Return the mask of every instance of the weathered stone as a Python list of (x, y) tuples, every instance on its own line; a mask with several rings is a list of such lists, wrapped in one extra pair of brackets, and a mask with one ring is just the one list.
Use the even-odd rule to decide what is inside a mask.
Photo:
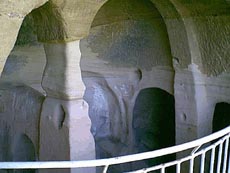
[(39, 140), (39, 123), (41, 107), (42, 103), (44, 99), (44, 96), (31, 88), (25, 86), (5, 84), (0, 84), (0, 103), (1, 107), (0, 118), (1, 116), (0, 122), (1, 126), (0, 127), (0, 151), (1, 149), (0, 160), (3, 161), (33, 161), (37, 160), (38, 156)]
[(230, 72), (230, 18), (230, 14), (226, 15), (216, 16), (207, 16), (194, 18), (194, 22), (196, 26), (195, 28), (195, 32), (197, 35), (197, 39), (201, 56), (201, 58), (199, 59), (195, 59), (196, 64), (198, 64), (201, 71), (209, 76), (215, 76), (219, 75), (223, 73)]
[(71, 99), (82, 98), (84, 93), (85, 87), (83, 83), (81, 78), (80, 61), (81, 53), (79, 47), (79, 41), (74, 41), (76, 42), (72, 42), (60, 44), (46, 44), (44, 45), (47, 61), (42, 81), (42, 87), (46, 92), (48, 96), (56, 98), (65, 99)]
[[(56, 147), (44, 149), (45, 144), (50, 143), (61, 147), (64, 155), (68, 160), (75, 159), (70, 153), (75, 153), (78, 159), (84, 158), (80, 151), (76, 149), (75, 144), (79, 142), (84, 146), (91, 145), (92, 136), (83, 141), (84, 145), (79, 141), (73, 141), (77, 138), (82, 139), (79, 130), (74, 131), (76, 127), (70, 123), (88, 122), (81, 125), (86, 129), (86, 133), (90, 136), (90, 121), (87, 116), (81, 120), (75, 122), (75, 115), (68, 126), (64, 124), (66, 115), (74, 115), (77, 111), (81, 112), (81, 105), (85, 88), (81, 78), (81, 69), (87, 90), (85, 96), (90, 106), (90, 117), (92, 121), (91, 132), (95, 135), (97, 158), (102, 158), (128, 154), (141, 151), (134, 146), (155, 146), (146, 131), (141, 139), (138, 130), (132, 128), (132, 123), (141, 127), (147, 122), (143, 120), (139, 121), (143, 117), (139, 117), (137, 122), (132, 114), (136, 97), (142, 89), (153, 87), (162, 89), (175, 96), (176, 142), (178, 144), (202, 137), (212, 132), (212, 124), (215, 105), (219, 102), (230, 103), (229, 76), (230, 69), (229, 62), (229, 0), (203, 0), (191, 2), (184, 0), (144, 1), (132, 0), (110, 0), (97, 12), (105, 0), (96, 1), (52, 0), (33, 12), (33, 20), (26, 20), (22, 26), (21, 32), (27, 33), (19, 35), (17, 43), (20, 47), (15, 48), (7, 62), (2, 80), (28, 84), (40, 90), (41, 75), (44, 67), (45, 57), (43, 48), (32, 41), (33, 37), (31, 22), (35, 22), (39, 40), (47, 43), (45, 47), (48, 60), (47, 67), (45, 71), (43, 85), (49, 97), (44, 105), (43, 115), (53, 115), (51, 120), (41, 122), (49, 131), (42, 129), (44, 151), (53, 152)], [(35, 95), (25, 94), (15, 94), (15, 101), (8, 101), (12, 96), (0, 100), (0, 114), (3, 115), (0, 120), (2, 130), (0, 136), (2, 143), (1, 158), (20, 160), (24, 159), (33, 160), (34, 156), (34, 150), (37, 150), (37, 143), (35, 139), (37, 124), (33, 120), (27, 119), (34, 127), (28, 127), (23, 116), (13, 118), (7, 114), (15, 111), (29, 113), (34, 109), (26, 111), (27, 106), (19, 104), (18, 100), (29, 105), (37, 110), (37, 107), (29, 103)], [(0, 52), (0, 71), (2, 71), (6, 59), (16, 40), (17, 34), (24, 17), (32, 10), (44, 4), (47, 0), (34, 0), (22, 1), (8, 0), (0, 2), (0, 37), (2, 46)], [(146, 164), (139, 163), (135, 164), (128, 164), (112, 167), (111, 172), (126, 171)], [(79, 63), (81, 56), (77, 39), (85, 37), (89, 31), (91, 25), (90, 36), (81, 42), (81, 52), (83, 57), (80, 70)], [(12, 134), (12, 128), (15, 124), (21, 124), (16, 128), (21, 132)], [(24, 126), (34, 130), (28, 132), (20, 131)], [(56, 154), (52, 159), (65, 158)], [(142, 130), (153, 132), (153, 127)], [(86, 109), (80, 115), (86, 115)], [(181, 168), (183, 172), (188, 172), (185, 168)], [(8, 151), (15, 154), (9, 156)], [(25, 42), (29, 44), (22, 47)], [(135, 141), (134, 136), (140, 141)], [(25, 148), (30, 148), (28, 153)], [(48, 106), (56, 108), (52, 110)], [(147, 111), (141, 111), (141, 115)], [(35, 146), (33, 150), (32, 142)], [(7, 94), (8, 90), (3, 91)], [(59, 42), (60, 44), (51, 44)]]
[[(80, 59), (81, 53), (79, 47), (79, 41), (62, 44), (44, 44), (47, 61), (42, 81), (42, 85), (47, 94), (47, 97), (43, 105), (40, 124), (40, 160), (90, 160), (95, 159), (95, 145), (93, 137), (90, 131), (91, 122), (88, 116), (88, 104), (83, 100), (83, 96), (85, 89), (84, 83), (82, 82), (80, 66)], [(78, 168), (80, 169), (50, 170), (48, 172), (60, 172), (85, 173), (94, 173), (96, 168)], [(51, 146), (47, 148), (47, 144)]]
[(88, 35), (89, 30), (92, 22), (97, 12), (106, 0), (95, 1), (87, 0), (76, 1), (70, 0), (51, 0), (41, 7), (35, 10), (33, 13), (37, 26), (38, 32), (38, 37), (39, 41), (46, 42), (62, 42), (78, 40)]
[[(42, 161), (61, 160), (59, 161), (78, 160), (91, 160), (95, 158), (95, 147), (94, 140), (90, 131), (91, 123), (88, 116), (88, 104), (83, 100), (75, 100), (67, 101), (59, 99), (50, 98), (48, 97), (43, 104), (41, 116), (40, 127), (40, 146), (39, 159)], [(83, 168), (81, 169), (75, 169), (43, 170), (39, 172), (57, 172), (64, 173), (62, 172), (81, 173), (93, 173), (95, 168), (89, 168), (85, 169)]]
[[(143, 3), (137, 0), (126, 0), (125, 2), (112, 0), (106, 3), (97, 14), (93, 23), (91, 31), (87, 40), (92, 52), (97, 53), (97, 57), (106, 61), (110, 64), (125, 67), (135, 67), (149, 71), (156, 66), (172, 66), (172, 59), (166, 27), (159, 13), (152, 3), (147, 1)], [(132, 3), (131, 7), (127, 6)]]
[(16, 40), (19, 29), (22, 22), (23, 18), (17, 18), (9, 19), (9, 17), (5, 15), (1, 15), (0, 13), (0, 25), (2, 26), (0, 32), (1, 45), (0, 54), (0, 74), (1, 74), (5, 64), (7, 58), (10, 52), (13, 47)]
[(44, 91), (41, 86), (41, 82), (44, 68), (45, 68), (46, 59), (44, 49), (42, 45), (32, 45), (28, 44), (30, 45), (16, 46), (15, 46), (8, 58), (5, 65), (0, 81), (1, 82), (7, 82), (24, 84), (33, 88), (45, 94)]
[(24, 18), (31, 10), (38, 7), (48, 0), (35, 0), (37, 1), (31, 0), (22, 3), (18, 3), (18, 1), (14, 0), (11, 1), (9, 0), (5, 1), (1, 1), (0, 4), (0, 27), (1, 25), (0, 32), (1, 45), (0, 54), (0, 75), (2, 71), (7, 57), (12, 49), (16, 40), (19, 29)]

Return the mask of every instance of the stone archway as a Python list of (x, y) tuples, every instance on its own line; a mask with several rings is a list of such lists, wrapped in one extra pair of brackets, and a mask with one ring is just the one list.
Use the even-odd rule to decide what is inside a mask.
[(111, 0), (106, 2), (96, 15), (91, 28), (89, 36), (81, 41), (80, 47), (82, 53), (81, 68), (83, 76), (83, 80), (86, 85), (86, 92), (85, 97), (90, 106), (90, 115), (93, 125), (92, 131), (96, 139), (106, 138), (111, 139), (116, 145), (115, 149), (111, 150), (107, 144), (108, 149), (102, 149), (102, 155), (98, 154), (97, 158), (104, 157), (109, 157), (128, 154), (134, 152), (130, 148), (132, 141), (132, 117), (135, 98), (141, 88), (148, 87), (160, 87), (173, 94), (174, 73), (172, 65), (172, 59), (167, 32), (165, 24), (161, 16), (158, 11), (154, 6), (151, 1), (128, 0), (124, 1)]
[[(143, 88), (152, 87), (158, 87), (163, 89), (170, 93), (173, 93), (174, 75), (170, 45), (165, 24), (160, 14), (151, 1), (147, 0), (143, 1), (135, 0), (110, 0), (103, 5), (96, 15), (92, 24), (89, 36), (79, 42), (82, 55), (81, 66), (83, 80), (86, 86), (85, 98), (89, 105), (89, 113), (92, 123), (92, 130), (96, 144), (97, 158), (104, 158), (113, 157), (135, 153), (133, 146), (133, 130), (132, 125), (133, 109), (138, 92)], [(130, 164), (114, 166), (110, 171), (127, 171), (132, 169)]]
[[(133, 126), (135, 141), (135, 147), (138, 153), (141, 152), (145, 152), (167, 147), (175, 145), (175, 105), (174, 96), (161, 89), (157, 88), (147, 88), (141, 90), (138, 95), (136, 99), (134, 108), (133, 113)], [(145, 162), (148, 166), (157, 164), (168, 161), (175, 156), (171, 156), (167, 158), (162, 158), (151, 160)]]
[(217, 103), (215, 107), (213, 118), (212, 124), (213, 128), (212, 131), (215, 132), (216, 132), (230, 125), (230, 104), (225, 102), (219, 102), (221, 103)]
[[(83, 101), (84, 88), (84, 84), (82, 83), (79, 63), (81, 55), (79, 47), (79, 39), (87, 35), (91, 22), (91, 20), (103, 1), (93, 3), (88, 1), (63, 1), (63, 3), (52, 1), (48, 1), (47, 3), (32, 12), (33, 17), (37, 26), (38, 40), (44, 42), (45, 54), (47, 61), (45, 70), (42, 81), (43, 88), (46, 92), (47, 98), (43, 104), (40, 122), (40, 136), (40, 141), (39, 160), (76, 160), (95, 159), (94, 142), (89, 129), (91, 124), (88, 117), (88, 108), (87, 103)], [(87, 172), (94, 172), (94, 168), (90, 169), (83, 169)], [(87, 22), (81, 23), (83, 17), (85, 17)], [(58, 141), (63, 144), (59, 149)], [(47, 149), (47, 144), (53, 147)], [(61, 125), (56, 126), (56, 122)], [(48, 128), (50, 133), (46, 133)], [(50, 121), (46, 121), (48, 117)], [(57, 139), (53, 137), (57, 135)], [(67, 172), (71, 170), (63, 170)], [(73, 171), (80, 171), (79, 169)]]
[(1, 44), (5, 46), (0, 48), (0, 74), (1, 74), (5, 64), (7, 58), (10, 53), (10, 52), (14, 46), (18, 33), (24, 18), (29, 13), (34, 9), (39, 7), (43, 5), (47, 0), (32, 1), (24, 3), (18, 3), (18, 1), (15, 0), (11, 1), (1, 1), (0, 3), (1, 13), (0, 18), (0, 22), (2, 26), (0, 30), (0, 34)]
[(46, 62), (46, 57), (44, 49), (42, 43), (38, 42), (37, 37), (36, 31), (35, 22), (31, 13), (29, 13), (24, 19), (20, 29), (18, 33), (17, 39), (15, 44), (7, 59), (0, 79), (0, 83), (17, 83), (29, 86), (37, 90), (45, 95), (44, 91), (41, 86), (42, 77)]
[[(230, 104), (225, 102), (220, 102), (216, 104), (213, 116), (212, 125), (212, 131), (213, 133), (221, 130), (229, 126), (230, 124)], [(230, 145), (228, 140), (222, 144), (222, 151), (221, 151), (219, 146), (215, 148), (215, 159), (218, 160), (220, 159), (218, 155), (219, 153), (220, 152), (225, 153), (225, 149), (226, 145)], [(217, 170), (217, 162), (215, 162), (214, 169), (214, 171)], [(229, 158), (226, 159), (228, 159), (227, 164), (227, 168), (229, 165)], [(223, 167), (223, 162), (221, 162), (221, 170)], [(222, 154), (222, 161), (224, 158), (224, 154)], [(230, 150), (230, 148), (229, 147), (228, 150), (228, 154)], [(226, 143), (227, 142), (228, 142), (228, 144)]]

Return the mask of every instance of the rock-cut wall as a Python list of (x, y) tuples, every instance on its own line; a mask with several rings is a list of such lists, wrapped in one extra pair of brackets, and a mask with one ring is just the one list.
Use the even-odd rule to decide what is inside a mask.
[[(38, 159), (39, 137), (39, 123), (41, 107), (44, 99), (44, 96), (35, 90), (29, 87), (20, 85), (5, 84), (1, 84), (0, 87), (0, 125), (0, 161), (34, 161)], [(3, 170), (0, 171), (4, 172)]]
[[(89, 105), (89, 113), (92, 123), (91, 131), (96, 142), (96, 150), (97, 158), (107, 158), (139, 152), (136, 148), (138, 142), (135, 138), (135, 131), (133, 127), (134, 106), (136, 101), (137, 96), (142, 89), (152, 87), (159, 88), (173, 94), (173, 85), (174, 73), (172, 65), (172, 59), (167, 32), (164, 22), (157, 10), (150, 1), (141, 2), (137, 0), (132, 1), (128, 0), (124, 1), (111, 0), (106, 3), (97, 14), (93, 22), (89, 36), (81, 41), (81, 47), (82, 58), (81, 62), (82, 76), (86, 86), (85, 98)], [(117, 166), (109, 171), (127, 171), (136, 166), (126, 164)], [(153, 120), (157, 122), (160, 118), (160, 113), (157, 113)], [(144, 114), (144, 110), (139, 110), (138, 115)], [(150, 138), (155, 142), (157, 147), (158, 140)], [(175, 141), (171, 141), (169, 145), (173, 145)], [(171, 133), (173, 139), (176, 133)], [(150, 112), (147, 117), (151, 117)], [(151, 129), (156, 127), (148, 127)], [(161, 125), (156, 123), (156, 126)]]

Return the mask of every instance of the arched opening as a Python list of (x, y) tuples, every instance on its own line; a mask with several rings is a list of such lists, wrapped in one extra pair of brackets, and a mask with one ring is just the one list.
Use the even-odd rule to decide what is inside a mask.
[[(1, 125), (1, 131), (4, 135), (2, 140), (1, 147), (4, 146), (4, 153), (1, 153), (1, 161), (36, 161), (38, 157), (39, 139), (39, 120), (41, 111), (42, 103), (44, 99), (43, 91), (40, 84), (41, 83), (42, 75), (45, 64), (45, 55), (43, 47), (37, 40), (32, 14), (30, 12), (24, 19), (20, 29), (14, 46), (5, 64), (0, 80), (0, 88), (1, 96), (0, 101), (1, 105), (0, 118), (1, 123), (8, 124), (9, 127), (4, 127), (7, 125)], [(7, 172), (16, 172), (31, 173), (38, 172), (35, 170), (7, 170)]]
[[(229, 126), (230, 124), (230, 104), (225, 102), (221, 102), (216, 104), (213, 117), (212, 126), (213, 127), (212, 129), (213, 133), (223, 129), (224, 128)], [(219, 152), (225, 153), (226, 142), (224, 142), (222, 147), (223, 147), (222, 151), (220, 150), (220, 146), (216, 147), (215, 152), (215, 159), (218, 160), (219, 160), (218, 156)], [(217, 162), (215, 162), (214, 169), (215, 170), (217, 170)], [(221, 171), (223, 168), (223, 162), (221, 162)], [(222, 154), (222, 161), (224, 158), (224, 154)], [(228, 161), (227, 162), (229, 166), (229, 161)], [(228, 149), (228, 154), (229, 152), (229, 147)], [(229, 157), (228, 159), (229, 160)]]
[(230, 125), (230, 105), (229, 103), (221, 102), (216, 104), (214, 112), (212, 126), (213, 124), (213, 132), (216, 132)]
[(41, 82), (42, 76), (46, 61), (45, 56), (43, 45), (37, 41), (36, 28), (35, 30), (34, 21), (31, 13), (30, 12), (24, 19), (20, 29), (18, 35), (15, 45), (13, 49), (8, 57), (3, 70), (0, 81), (2, 83), (11, 83), (24, 84), (29, 86), (43, 93), (43, 89), (41, 87)]
[[(137, 0), (128, 0), (124, 1), (110, 0), (100, 10), (94, 20), (89, 37), (81, 41), (82, 59), (81, 67), (84, 80), (86, 84), (87, 90), (85, 97), (89, 103), (90, 107), (90, 114), (92, 122), (92, 132), (95, 138), (97, 150), (97, 158), (111, 157), (133, 153), (134, 151), (130, 146), (132, 143), (132, 120), (135, 98), (141, 88), (150, 87), (161, 87), (171, 93), (173, 92), (173, 83), (174, 73), (172, 65), (172, 60), (167, 32), (164, 21), (159, 13), (152, 3), (148, 0), (141, 1)], [(25, 72), (21, 73), (20, 70), (27, 66), (31, 61), (45, 59), (45, 54), (39, 55), (35, 55), (35, 51), (31, 51), (31, 56), (34, 54), (36, 58), (30, 61), (28, 59), (18, 63), (18, 71), (9, 72), (11, 68), (6, 67), (5, 74), (12, 74), (12, 79), (17, 79), (17, 82), (21, 82), (35, 80), (41, 76), (44, 66), (44, 61), (36, 63), (35, 67), (30, 67), (33, 71), (39, 68), (35, 76), (27, 77), (32, 74)], [(10, 62), (15, 63), (18, 57)], [(36, 50), (41, 48), (35, 45)], [(19, 78), (14, 75), (20, 74)], [(23, 49), (27, 51), (29, 48)]]
[[(96, 151), (97, 158), (106, 158), (135, 153), (133, 146), (133, 132), (132, 121), (135, 99), (139, 91), (143, 88), (154, 87), (161, 88), (173, 94), (174, 72), (172, 65), (172, 59), (169, 41), (165, 24), (160, 14), (151, 1), (147, 0), (142, 1), (136, 0), (108, 0), (98, 12), (92, 24), (89, 36), (81, 41), (81, 54), (82, 52), (81, 67), (83, 79), (86, 86), (85, 98), (89, 105), (89, 114), (92, 122), (92, 126), (91, 130), (94, 136), (96, 143)], [(129, 170), (129, 166), (120, 166), (119, 170)]]
[(0, 146), (1, 150), (0, 155), (0, 161), (33, 161), (37, 159), (39, 146), (39, 121), (41, 109), (44, 98), (42, 94), (27, 86), (4, 84), (6, 85), (0, 85), (0, 121)]
[[(175, 145), (175, 104), (173, 95), (172, 95), (161, 89), (157, 88), (148, 88), (140, 91), (136, 99), (134, 108), (133, 113), (133, 127), (135, 143), (135, 147), (138, 152), (145, 152), (154, 150)], [(167, 158), (161, 158), (157, 160), (151, 160), (146, 162), (148, 166), (168, 161), (175, 156), (171, 156)]]

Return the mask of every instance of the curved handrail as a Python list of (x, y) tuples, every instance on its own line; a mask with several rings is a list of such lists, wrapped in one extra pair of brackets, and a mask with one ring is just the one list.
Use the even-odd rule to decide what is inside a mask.
[(197, 150), (198, 148), (204, 144), (208, 143), (215, 140), (228, 135), (228, 138), (230, 135), (230, 125), (222, 130), (219, 131), (202, 138), (193, 141), (178, 145), (161, 149), (148, 152), (141, 153), (123, 156), (113, 158), (103, 159), (94, 160), (74, 161), (47, 161), (25, 162), (0, 162), (0, 169), (33, 169), (60, 168), (78, 168), (91, 167), (108, 166), (112, 165), (137, 161), (154, 158), (170, 154), (176, 153), (187, 150), (196, 148), (194, 149), (192, 153), (193, 155)]

